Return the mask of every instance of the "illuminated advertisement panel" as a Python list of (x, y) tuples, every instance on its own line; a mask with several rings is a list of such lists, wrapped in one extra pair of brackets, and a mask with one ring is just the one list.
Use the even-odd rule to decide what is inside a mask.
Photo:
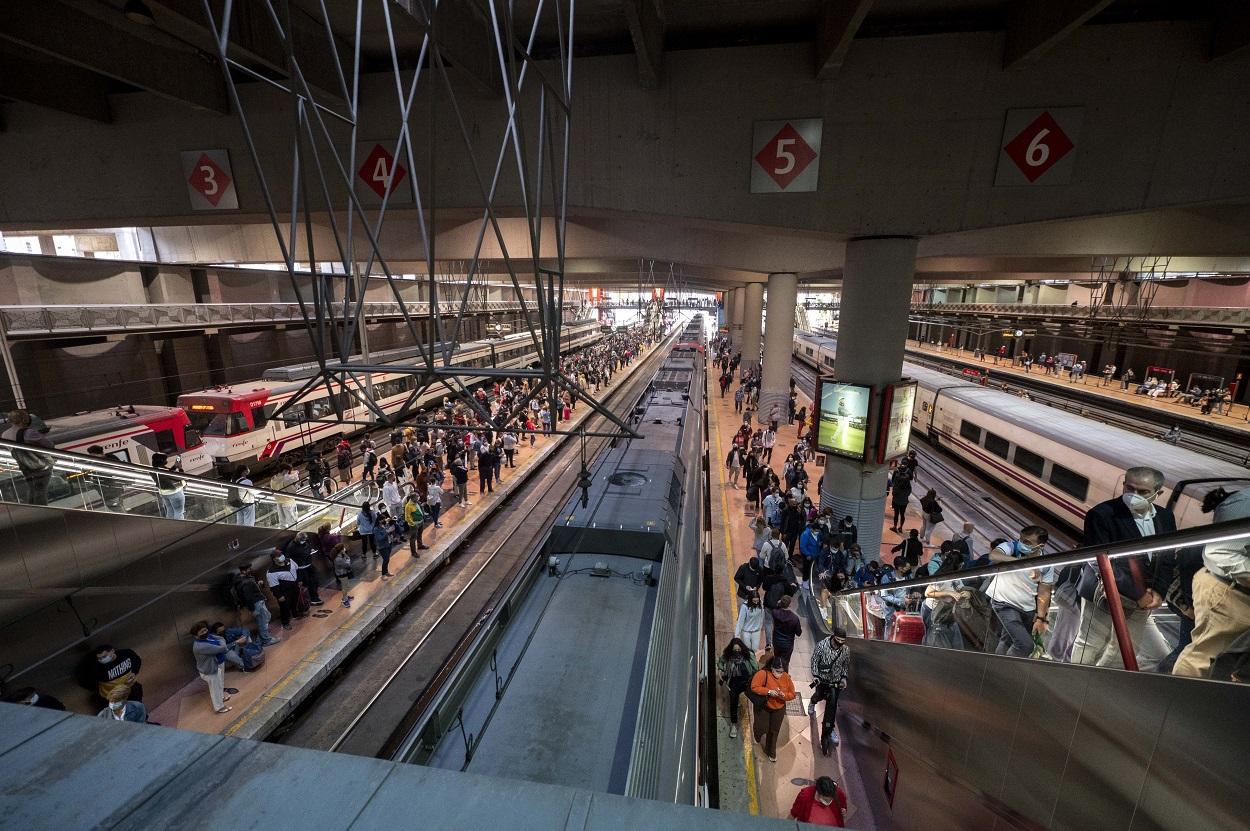
[(884, 421), (877, 433), (879, 442), (877, 458), (879, 464), (905, 455), (908, 449), (912, 418), (917, 390), (916, 382), (908, 381), (891, 385), (884, 390), (884, 396), (881, 409)]
[(865, 385), (841, 382), (831, 379), (821, 379), (819, 386), (819, 416), (816, 445), (818, 450), (849, 458), (863, 459), (866, 454), (866, 439), (869, 411), (872, 395), (872, 388)]

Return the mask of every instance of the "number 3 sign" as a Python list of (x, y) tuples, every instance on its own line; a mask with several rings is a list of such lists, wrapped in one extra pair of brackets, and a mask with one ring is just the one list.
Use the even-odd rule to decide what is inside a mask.
[(1073, 107), (1044, 110), (1032, 109), (1009, 110), (1006, 116), (994, 186), (1045, 185), (1062, 185), (1070, 183), (1075, 165), (1077, 145), (1083, 118), (1083, 107)]
[(227, 149), (222, 149), (181, 151), (183, 172), (193, 210), (233, 210), (238, 208), (238, 200)]

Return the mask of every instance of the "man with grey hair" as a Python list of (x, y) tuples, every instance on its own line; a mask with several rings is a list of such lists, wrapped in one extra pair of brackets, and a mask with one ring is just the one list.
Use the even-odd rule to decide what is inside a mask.
[[(1102, 546), (1176, 531), (1175, 517), (1170, 509), (1154, 502), (1162, 493), (1165, 480), (1163, 473), (1151, 467), (1132, 467), (1125, 471), (1122, 496), (1097, 504), (1086, 514), (1082, 546)], [(1172, 577), (1175, 556), (1170, 552), (1151, 552), (1146, 554), (1113, 558), (1111, 564), (1127, 627), (1134, 644), (1141, 644), (1149, 613), (1161, 605)], [(1122, 659), (1113, 628), (1106, 592), (1095, 564), (1083, 565), (1077, 584), (1081, 618), (1070, 658), (1075, 663), (1103, 666), (1121, 666)]]

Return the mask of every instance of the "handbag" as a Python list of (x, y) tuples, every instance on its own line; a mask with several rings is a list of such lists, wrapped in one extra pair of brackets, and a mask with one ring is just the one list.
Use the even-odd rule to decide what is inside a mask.
[(941, 511), (937, 510), (929, 514), (929, 519), (931, 523), (935, 524), (943, 522), (944, 517)]

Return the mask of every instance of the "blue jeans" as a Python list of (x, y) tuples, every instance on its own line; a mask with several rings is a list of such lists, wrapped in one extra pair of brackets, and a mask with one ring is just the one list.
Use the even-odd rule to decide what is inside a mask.
[(236, 511), (234, 519), (235, 524), (247, 526), (254, 526), (256, 521), (256, 505), (254, 502), (245, 504)]
[(181, 488), (172, 493), (161, 493), (160, 496), (162, 515), (166, 518), (180, 520), (184, 518), (185, 512), (185, 491)]
[(266, 602), (262, 599), (252, 606), (252, 611), (258, 630), (259, 639), (262, 645), (266, 645), (276, 642), (270, 633), (271, 614), (267, 606)]

